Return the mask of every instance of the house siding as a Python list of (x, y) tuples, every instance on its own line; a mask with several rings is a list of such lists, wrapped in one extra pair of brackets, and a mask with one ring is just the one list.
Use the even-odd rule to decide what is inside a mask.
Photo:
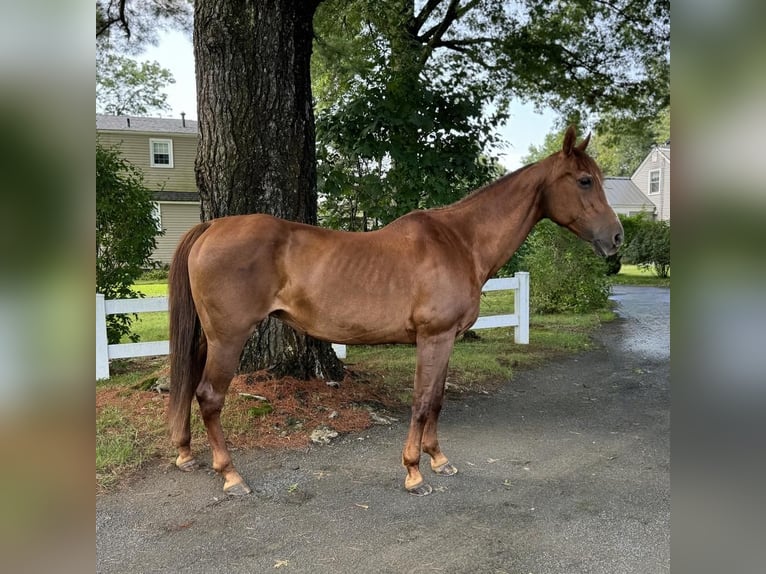
[[(660, 150), (655, 148), (649, 152), (647, 156), (631, 177), (631, 179), (634, 183), (657, 207), (657, 218), (660, 220), (670, 220), (670, 159)], [(655, 194), (650, 194), (650, 173), (657, 170), (660, 172), (660, 192)]]
[[(194, 168), (197, 144), (197, 136), (167, 133), (141, 133), (98, 131), (99, 142), (103, 145), (117, 145), (120, 150), (122, 157), (140, 169), (144, 175), (144, 183), (149, 190), (154, 191), (183, 192), (196, 192), (196, 186)], [(168, 139), (173, 141), (173, 167), (150, 167), (150, 139)]]
[[(102, 145), (118, 147), (123, 158), (142, 171), (146, 188), (155, 193), (155, 201), (159, 207), (161, 225), (165, 233), (156, 237), (157, 246), (151, 257), (152, 260), (169, 264), (182, 235), (189, 229), (200, 222), (200, 205), (196, 187), (194, 167), (198, 137), (196, 133), (177, 133), (170, 131), (137, 131), (123, 130), (119, 129), (97, 129), (98, 140)], [(151, 140), (172, 140), (172, 167), (151, 167)]]
[(157, 246), (151, 259), (164, 263), (170, 264), (176, 248), (183, 234), (192, 227), (200, 222), (200, 203), (159, 202), (161, 217), (161, 225), (166, 234), (157, 237)]

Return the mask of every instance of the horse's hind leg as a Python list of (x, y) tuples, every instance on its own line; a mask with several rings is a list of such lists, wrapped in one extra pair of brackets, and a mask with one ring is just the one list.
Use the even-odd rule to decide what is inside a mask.
[(196, 394), (212, 451), (213, 459), (213, 468), (224, 477), (224, 490), (227, 494), (242, 495), (250, 493), (251, 489), (235, 469), (227, 447), (220, 419), (226, 393), (237, 368), (243, 344), (230, 343), (224, 344), (208, 341), (208, 355), (202, 379), (196, 390)]

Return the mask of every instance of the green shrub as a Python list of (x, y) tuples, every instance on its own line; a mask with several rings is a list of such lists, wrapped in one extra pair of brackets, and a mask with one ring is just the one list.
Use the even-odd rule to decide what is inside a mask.
[(520, 266), (530, 272), (530, 308), (533, 313), (583, 313), (601, 309), (606, 306), (609, 293), (609, 281), (606, 275), (606, 262), (592, 251), (592, 247), (567, 230), (561, 228), (549, 220), (539, 222), (528, 238), (528, 249)]
[(622, 267), (622, 254), (619, 252), (615, 254), (605, 258), (606, 269), (606, 273), (608, 276), (617, 275), (620, 271)]
[(158, 267), (159, 268), (145, 270), (140, 276), (139, 280), (148, 282), (152, 282), (165, 281), (168, 279), (169, 269), (169, 265), (165, 264)]
[(637, 218), (630, 234), (626, 231), (626, 244), (623, 250), (623, 257), (625, 261), (636, 265), (640, 268), (653, 270), (656, 275), (661, 278), (667, 278), (670, 270), (670, 224), (666, 221), (655, 221), (644, 218)]
[[(135, 298), (142, 296), (131, 288), (133, 284), (146, 268), (151, 266), (150, 257), (156, 246), (156, 236), (160, 234), (152, 213), (153, 208), (151, 192), (143, 186), (143, 172), (122, 158), (117, 147), (107, 147), (96, 143), (96, 291), (103, 294), (106, 299)], [(110, 344), (118, 343), (123, 336), (129, 334), (133, 315), (124, 314), (107, 316), (107, 337)], [(137, 340), (138, 336), (130, 334), (131, 340)]]

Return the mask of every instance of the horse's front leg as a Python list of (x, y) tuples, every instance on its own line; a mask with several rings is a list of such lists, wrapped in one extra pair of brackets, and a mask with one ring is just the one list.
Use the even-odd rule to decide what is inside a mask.
[(412, 409), (409, 431), (402, 455), (402, 460), (407, 472), (405, 487), (410, 493), (421, 496), (430, 494), (432, 489), (424, 480), (419, 468), (420, 457), (422, 447), (432, 458), (432, 469), (435, 456), (439, 466), (449, 464), (439, 448), (436, 438), (436, 420), (440, 411), (449, 358), (454, 344), (455, 336), (453, 332), (434, 335), (418, 335), (417, 344), (417, 362)]

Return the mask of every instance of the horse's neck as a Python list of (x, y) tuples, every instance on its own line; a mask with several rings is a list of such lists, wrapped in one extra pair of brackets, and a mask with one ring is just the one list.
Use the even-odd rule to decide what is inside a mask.
[(521, 169), (475, 193), (445, 210), (445, 214), (451, 218), (451, 224), (465, 239), (473, 253), (477, 279), (483, 283), (508, 261), (543, 215), (541, 203), (541, 183), (538, 166), (530, 166)]

